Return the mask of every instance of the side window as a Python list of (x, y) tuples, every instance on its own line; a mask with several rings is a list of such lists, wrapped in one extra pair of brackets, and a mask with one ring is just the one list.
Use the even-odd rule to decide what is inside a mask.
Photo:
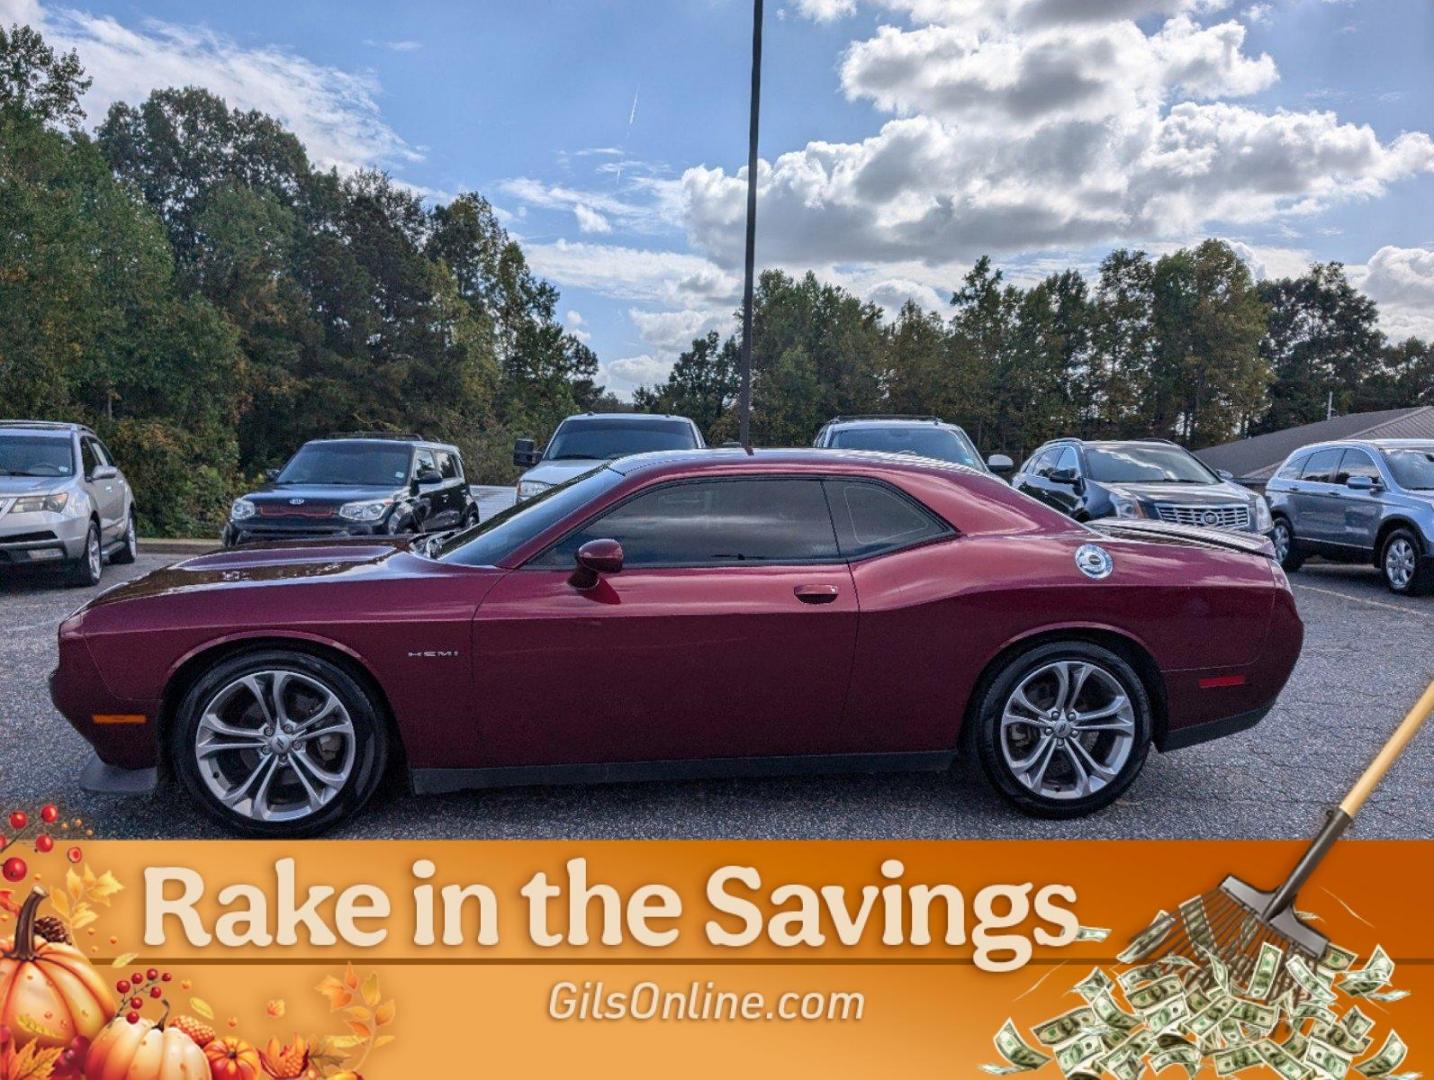
[(1363, 476), (1377, 482), (1382, 480), (1376, 464), (1365, 451), (1351, 448), (1345, 451), (1334, 480), (1338, 484), (1346, 484), (1351, 476)]
[(415, 455), (414, 476), (416, 477), (426, 470), (437, 470), (437, 463), (432, 451), (425, 449), (419, 449)]
[(826, 485), (842, 554), (848, 559), (857, 559), (914, 545), (949, 534), (951, 530), (909, 498), (882, 484), (857, 481), (827, 481)]
[(1029, 471), (1031, 475), (1044, 477), (1048, 475), (1058, 454), (1058, 448), (1050, 448), (1038, 453), (1033, 459)]
[(1079, 476), (1079, 463), (1078, 456), (1074, 447), (1066, 446), (1059, 454), (1051, 470), (1068, 470)]
[(92, 444), (92, 449), (99, 463), (103, 465), (113, 466), (115, 463), (113, 458), (105, 445), (98, 439), (86, 440)]
[(83, 472), (86, 477), (90, 477), (99, 463), (95, 450), (93, 440), (83, 437), (80, 441)]
[(1308, 482), (1325, 483), (1333, 483), (1343, 451), (1337, 447), (1314, 452), (1306, 464), (1300, 479)]
[(1309, 454), (1299, 454), (1288, 461), (1277, 474), (1278, 478), (1293, 480), (1301, 477), (1304, 466), (1309, 459)]
[(437, 454), (438, 467), (442, 478), (446, 480), (458, 478), (459, 474), (454, 453), (440, 450)]
[(727, 565), (771, 565), (837, 562), (841, 557), (820, 479), (725, 479), (664, 484), (631, 499), (570, 535), (529, 564), (546, 568), (571, 568), (578, 547), (592, 539), (613, 538), (623, 546), (625, 568)]

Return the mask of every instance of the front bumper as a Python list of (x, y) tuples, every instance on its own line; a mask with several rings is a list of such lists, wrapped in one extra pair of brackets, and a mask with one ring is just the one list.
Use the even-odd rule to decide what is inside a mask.
[(23, 514), (8, 513), (0, 518), (0, 566), (35, 566), (54, 565), (81, 558), (84, 554), (89, 525), (88, 517), (41, 511)]
[(348, 522), (336, 518), (295, 525), (266, 523), (256, 517), (239, 522), (231, 522), (226, 526), (223, 536), (224, 547), (234, 547), (249, 543), (265, 543), (317, 539), (383, 536), (391, 535), (388, 520), (371, 523)]

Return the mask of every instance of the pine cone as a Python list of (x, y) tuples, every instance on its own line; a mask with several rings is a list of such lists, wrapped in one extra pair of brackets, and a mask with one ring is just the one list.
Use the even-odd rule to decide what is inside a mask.
[(72, 939), (65, 925), (57, 916), (44, 916), (36, 919), (34, 925), (34, 932), (50, 943), (71, 944)]

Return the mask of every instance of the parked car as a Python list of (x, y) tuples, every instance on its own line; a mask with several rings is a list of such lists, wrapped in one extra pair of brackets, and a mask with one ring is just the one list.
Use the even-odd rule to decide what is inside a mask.
[(814, 442), (815, 447), (911, 454), (960, 464), (983, 471), (1004, 475), (1014, 470), (1013, 462), (1006, 455), (994, 454), (985, 460), (965, 431), (957, 425), (948, 423), (935, 416), (910, 416), (890, 414), (836, 416), (819, 430)]
[(1058, 818), (1087, 813), (1111, 802), (1135, 780), (1151, 746), (1168, 751), (1249, 728), (1269, 710), (1297, 659), (1303, 631), (1287, 581), (1265, 539), (1138, 521), (1081, 525), (987, 475), (926, 459), (814, 450), (737, 451), (654, 453), (620, 459), (514, 506), (425, 556), (391, 541), (214, 553), (169, 567), (107, 592), (61, 624), (52, 696), (58, 709), (96, 750), (84, 783), (100, 791), (152, 788), (160, 759), (168, 760), (190, 797), (233, 830), (263, 835), (311, 833), (335, 824), (365, 804), (396, 757), (419, 794), (506, 785), (814, 772), (945, 769), (961, 747), (978, 756), (997, 791), (1024, 811)]
[(1336, 561), (1370, 563), (1380, 568), (1387, 586), (1396, 593), (1414, 595), (1434, 589), (1434, 440), (1348, 440), (1311, 445), (1293, 452), (1266, 486), (1274, 518), (1273, 544), (1284, 568), (1294, 571), (1312, 554)]
[(106, 446), (91, 429), (79, 424), (0, 420), (0, 567), (52, 567), (61, 569), (70, 585), (93, 586), (100, 581), (106, 559), (114, 563), (133, 563), (137, 555), (137, 537), (132, 490)]
[(702, 449), (707, 445), (695, 421), (683, 416), (634, 413), (589, 413), (569, 416), (559, 424), (545, 449), (539, 451), (533, 439), (520, 439), (514, 443), (513, 464), (525, 470), (515, 486), (518, 503), (622, 456), (668, 450)]
[(465, 476), (461, 454), (456, 447), (409, 434), (361, 433), (313, 440), (303, 445), (282, 469), (273, 471), (269, 482), (234, 501), (222, 539), (226, 548), (257, 541), (285, 541), (309, 538), (434, 533), (469, 527), (477, 522), (480, 514)]
[(1083, 522), (1104, 518), (1145, 519), (1238, 532), (1268, 534), (1273, 526), (1267, 502), (1262, 496), (1233, 482), (1228, 475), (1215, 472), (1178, 444), (1162, 439), (1127, 441), (1089, 441), (1065, 437), (1043, 444), (1021, 467), (1011, 481), (1012, 486)]

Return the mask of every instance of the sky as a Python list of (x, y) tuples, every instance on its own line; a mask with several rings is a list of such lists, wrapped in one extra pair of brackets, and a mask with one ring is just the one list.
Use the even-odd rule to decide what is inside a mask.
[[(1072, 265), (1090, 273), (1115, 246), (1162, 252), (1215, 235), (1232, 242), (1259, 276), (1298, 274), (1312, 261), (1338, 260), (1380, 304), (1388, 333), (1434, 337), (1434, 6), (1432, 0), (766, 0), (757, 264), (834, 280), (894, 313), (907, 298), (942, 309), (973, 261), (985, 253), (1020, 284)], [(262, 109), (286, 122), (321, 166), (382, 168), (432, 201), (473, 189), (492, 201), (538, 271), (562, 289), (561, 319), (599, 353), (603, 381), (620, 395), (662, 379), (689, 340), (713, 328), (730, 332), (740, 298), (752, 9), (748, 0), (541, 0), (198, 3), (193, 0), (0, 0), (0, 21), (36, 25), (54, 45), (75, 49), (95, 82), (84, 103), (93, 126), (114, 100), (137, 101), (159, 86), (204, 85), (238, 107)]]

